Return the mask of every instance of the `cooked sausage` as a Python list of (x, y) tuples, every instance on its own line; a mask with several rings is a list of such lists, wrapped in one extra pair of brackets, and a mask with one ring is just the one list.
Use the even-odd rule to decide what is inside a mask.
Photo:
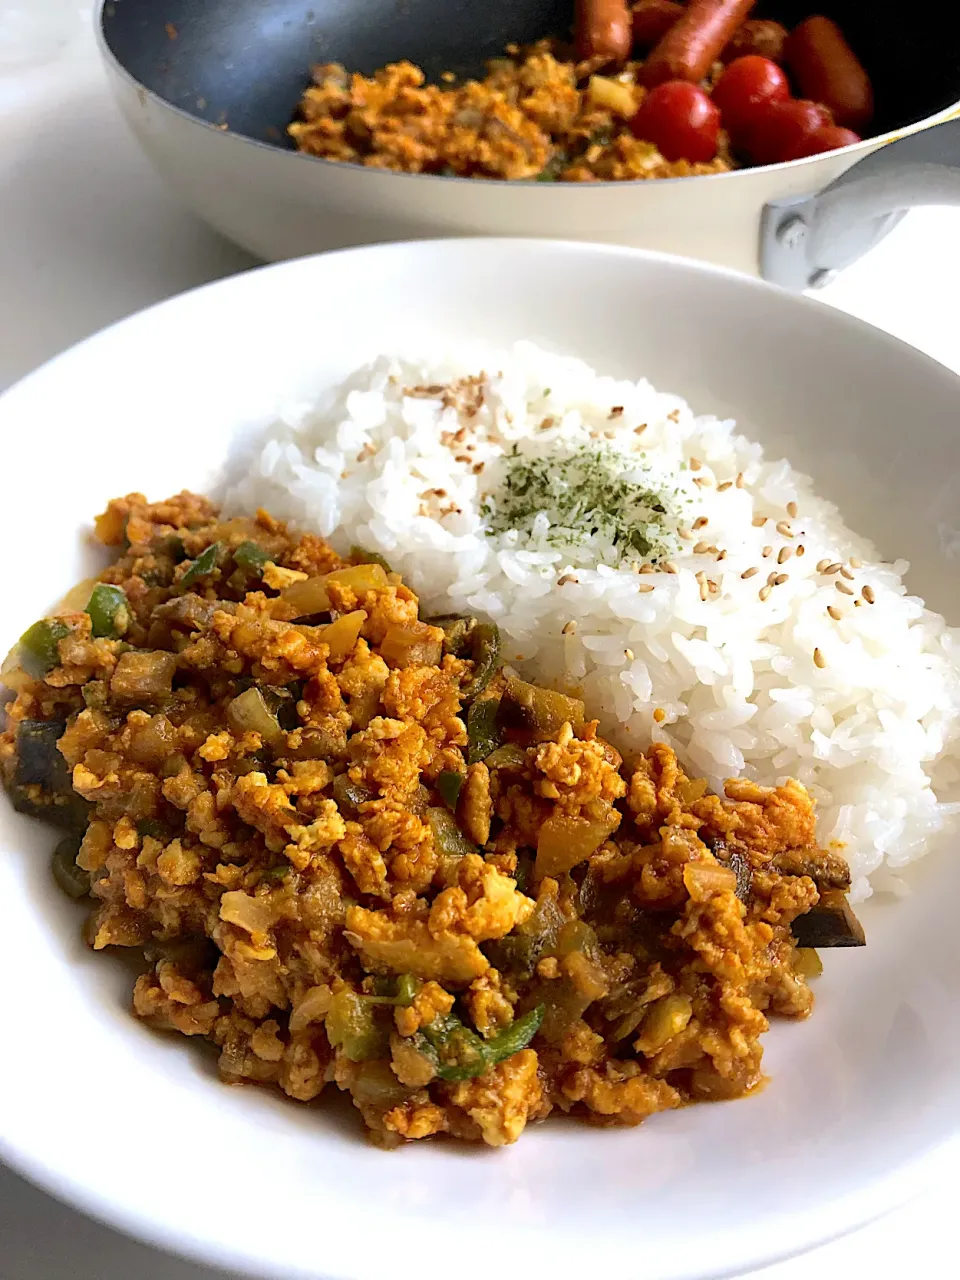
[(606, 62), (622, 63), (628, 58), (632, 45), (632, 23), (626, 0), (576, 0), (575, 40), (578, 59), (600, 59)]
[(837, 124), (861, 132), (873, 116), (873, 90), (867, 73), (836, 24), (827, 17), (813, 16), (798, 25), (789, 35), (785, 50), (787, 64), (803, 95), (829, 107)]
[(649, 88), (670, 80), (683, 80), (695, 83), (703, 79), (735, 31), (747, 17), (754, 6), (756, 0), (692, 0), (685, 11), (675, 24), (660, 40), (642, 67), (640, 73), (641, 82)]
[(633, 39), (635, 50), (644, 52), (654, 47), (685, 11), (683, 6), (675, 0), (642, 0), (632, 8)]
[(739, 57), (755, 55), (766, 58), (779, 64), (783, 62), (785, 45), (788, 35), (787, 29), (777, 21), (759, 19), (745, 21), (734, 34), (722, 51), (720, 57), (726, 65)]

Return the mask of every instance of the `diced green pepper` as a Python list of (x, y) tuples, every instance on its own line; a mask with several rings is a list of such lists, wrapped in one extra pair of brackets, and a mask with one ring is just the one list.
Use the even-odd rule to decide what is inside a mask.
[(109, 684), (103, 680), (91, 680), (83, 685), (80, 692), (86, 707), (93, 710), (105, 710), (109, 695)]
[(474, 664), (473, 676), (470, 681), (461, 688), (461, 698), (464, 702), (476, 698), (486, 687), (498, 669), (500, 656), (501, 643), (499, 629), (495, 624), (480, 622), (471, 630), (469, 638), (469, 655)]
[(257, 576), (261, 576), (263, 569), (270, 558), (267, 552), (255, 542), (248, 540), (238, 545), (233, 552), (233, 559), (238, 568)]
[(416, 1038), (417, 1046), (434, 1065), (439, 1078), (448, 1081), (462, 1081), (482, 1075), (489, 1065), (487, 1048), (483, 1041), (476, 1033), (465, 1026), (456, 1015), (449, 1014), (437, 1018), (423, 1028)]
[(176, 563), (181, 562), (186, 556), (185, 548), (182, 539), (177, 535), (169, 535), (160, 539), (157, 544), (157, 550), (164, 552)]
[(470, 706), (467, 719), (468, 742), (468, 763), (473, 764), (485, 760), (500, 744), (500, 734), (497, 723), (499, 701), (496, 697), (472, 701)]
[(417, 993), (419, 986), (418, 980), (411, 974), (402, 974), (397, 981), (397, 1001), (399, 1005), (408, 1006), (412, 1003)]
[(156, 839), (163, 839), (166, 835), (166, 831), (163, 824), (155, 819), (147, 818), (137, 822), (136, 827), (137, 833), (141, 838), (150, 837)]
[(391, 976), (382, 975), (374, 978), (374, 995), (361, 995), (360, 998), (373, 1005), (408, 1006), (413, 1002), (420, 985), (418, 980), (411, 974), (404, 974), (395, 979)]
[(494, 751), (485, 761), (488, 769), (522, 769), (526, 762), (526, 750), (522, 747), (515, 743), (505, 743)]
[(464, 836), (451, 813), (447, 809), (429, 808), (427, 812), (427, 821), (433, 835), (437, 852), (442, 856), (459, 857), (476, 851), (476, 847)]
[(20, 664), (28, 675), (39, 680), (60, 664), (59, 643), (70, 634), (70, 628), (59, 619), (47, 619), (36, 622), (21, 636), (18, 647)]
[(343, 990), (334, 996), (325, 1019), (325, 1028), (331, 1045), (341, 1049), (345, 1057), (354, 1062), (360, 1062), (384, 1056), (388, 1049), (388, 1036), (376, 1020), (376, 1011), (370, 1002), (351, 990)]
[(455, 811), (461, 789), (465, 780), (465, 774), (450, 770), (443, 770), (437, 778), (436, 788), (444, 802), (451, 811)]
[(522, 893), (526, 893), (534, 867), (534, 857), (527, 851), (520, 850), (517, 856), (517, 865), (513, 875), (518, 890)]
[(383, 568), (387, 574), (392, 572), (389, 562), (380, 554), (358, 545), (353, 545), (350, 550), (350, 559), (361, 564), (376, 564)]
[(179, 582), (179, 587), (184, 588), (212, 573), (217, 566), (218, 559), (222, 546), (220, 542), (213, 542), (200, 555), (196, 557)]
[(440, 627), (444, 632), (443, 651), (460, 657), (464, 651), (471, 633), (476, 624), (476, 619), (459, 615), (443, 615), (426, 619), (430, 625)]
[(349, 813), (358, 809), (362, 805), (376, 798), (376, 793), (351, 780), (347, 772), (336, 775), (333, 781), (333, 795), (340, 810)]
[(540, 1028), (544, 1017), (545, 1006), (540, 1004), (502, 1030), (485, 1045), (486, 1049), (493, 1065), (507, 1059), (528, 1046)]
[(90, 888), (90, 874), (76, 865), (76, 858), (79, 848), (79, 837), (70, 835), (59, 842), (54, 851), (51, 862), (53, 878), (66, 895), (75, 900), (88, 896)]
[(528, 1046), (538, 1031), (543, 1020), (545, 1007), (541, 1004), (485, 1042), (453, 1014), (439, 1017), (423, 1028), (416, 1038), (418, 1048), (434, 1066), (438, 1077), (447, 1081), (460, 1081), (475, 1078)]
[(117, 639), (126, 633), (130, 620), (129, 602), (123, 589), (114, 585), (99, 582), (94, 588), (85, 610), (91, 619), (93, 637)]
[(261, 879), (271, 882), (280, 882), (284, 881), (292, 869), (287, 863), (261, 870)]

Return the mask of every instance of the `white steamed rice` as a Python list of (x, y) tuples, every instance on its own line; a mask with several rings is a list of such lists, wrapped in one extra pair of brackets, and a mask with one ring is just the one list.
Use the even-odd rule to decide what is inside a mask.
[[(907, 562), (880, 563), (872, 545), (846, 527), (835, 507), (815, 496), (810, 479), (736, 433), (734, 422), (695, 416), (682, 400), (649, 386), (600, 376), (584, 364), (522, 344), (490, 361), (421, 365), (387, 357), (359, 372), (321, 404), (296, 406), (271, 428), (244, 478), (228, 492), (227, 508), (250, 511), (258, 507), (329, 537), (341, 551), (355, 543), (382, 553), (422, 597), (423, 613), (472, 612), (494, 619), (502, 630), (505, 657), (524, 673), (559, 688), (578, 688), (610, 739), (627, 749), (661, 739), (676, 748), (687, 769), (721, 791), (725, 778), (742, 774), (769, 785), (793, 775), (806, 785), (818, 803), (820, 842), (841, 841), (854, 878), (854, 900), (876, 889), (903, 891), (897, 871), (954, 828), (960, 813), (960, 636), (902, 585)], [(597, 444), (644, 456), (642, 463), (669, 478), (684, 504), (671, 572), (638, 575), (601, 536), (586, 537), (575, 550), (553, 545), (547, 511), (529, 536), (487, 534), (480, 507), (504, 472), (503, 456), (515, 446), (533, 455)], [(441, 387), (486, 368), (480, 407), (473, 387), (445, 400)], [(764, 595), (771, 574), (785, 577)], [(821, 571), (842, 561), (845, 573)]]

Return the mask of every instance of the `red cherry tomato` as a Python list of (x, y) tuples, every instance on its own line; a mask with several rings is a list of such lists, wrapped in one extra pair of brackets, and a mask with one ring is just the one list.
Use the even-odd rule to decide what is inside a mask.
[(794, 160), (823, 153), (860, 142), (862, 138), (852, 130), (834, 125), (826, 125), (800, 138), (797, 144), (784, 155), (783, 160)]
[(669, 162), (684, 160), (696, 163), (706, 163), (716, 156), (721, 113), (707, 94), (695, 85), (682, 81), (667, 81), (650, 90), (629, 125), (636, 137), (652, 142)]
[(750, 121), (745, 127), (738, 144), (756, 165), (774, 164), (789, 159), (794, 149), (809, 135), (832, 124), (827, 108), (811, 101), (790, 99), (786, 101), (769, 101), (758, 104)]
[(774, 101), (786, 101), (790, 95), (789, 85), (785, 74), (777, 64), (766, 58), (754, 54), (734, 59), (722, 74), (713, 90), (712, 99), (721, 112), (723, 124), (735, 140), (749, 123), (759, 104)]

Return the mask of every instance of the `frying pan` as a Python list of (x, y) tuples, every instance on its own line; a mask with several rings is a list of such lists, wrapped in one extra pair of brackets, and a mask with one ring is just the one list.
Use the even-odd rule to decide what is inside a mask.
[[(98, 22), (101, 48), (116, 98), (142, 145), (180, 197), (206, 221), (259, 257), (273, 260), (369, 242), (473, 234), (584, 239), (641, 246), (711, 260), (799, 289), (817, 285), (868, 250), (913, 204), (960, 203), (960, 118), (960, 22), (960, 9), (946, 0), (928, 0), (921, 13), (901, 4), (829, 0), (821, 11), (837, 21), (871, 73), (877, 105), (874, 136), (853, 147), (789, 163), (702, 177), (634, 182), (552, 183), (494, 181), (390, 172), (297, 154), (285, 133), (315, 62), (337, 61), (364, 74), (403, 58), (419, 63), (431, 78), (448, 69), (460, 75), (481, 74), (485, 60), (502, 53), (506, 44), (570, 32), (573, 0), (102, 0)], [(765, 0), (754, 13), (792, 25), (814, 11), (814, 0)]]

